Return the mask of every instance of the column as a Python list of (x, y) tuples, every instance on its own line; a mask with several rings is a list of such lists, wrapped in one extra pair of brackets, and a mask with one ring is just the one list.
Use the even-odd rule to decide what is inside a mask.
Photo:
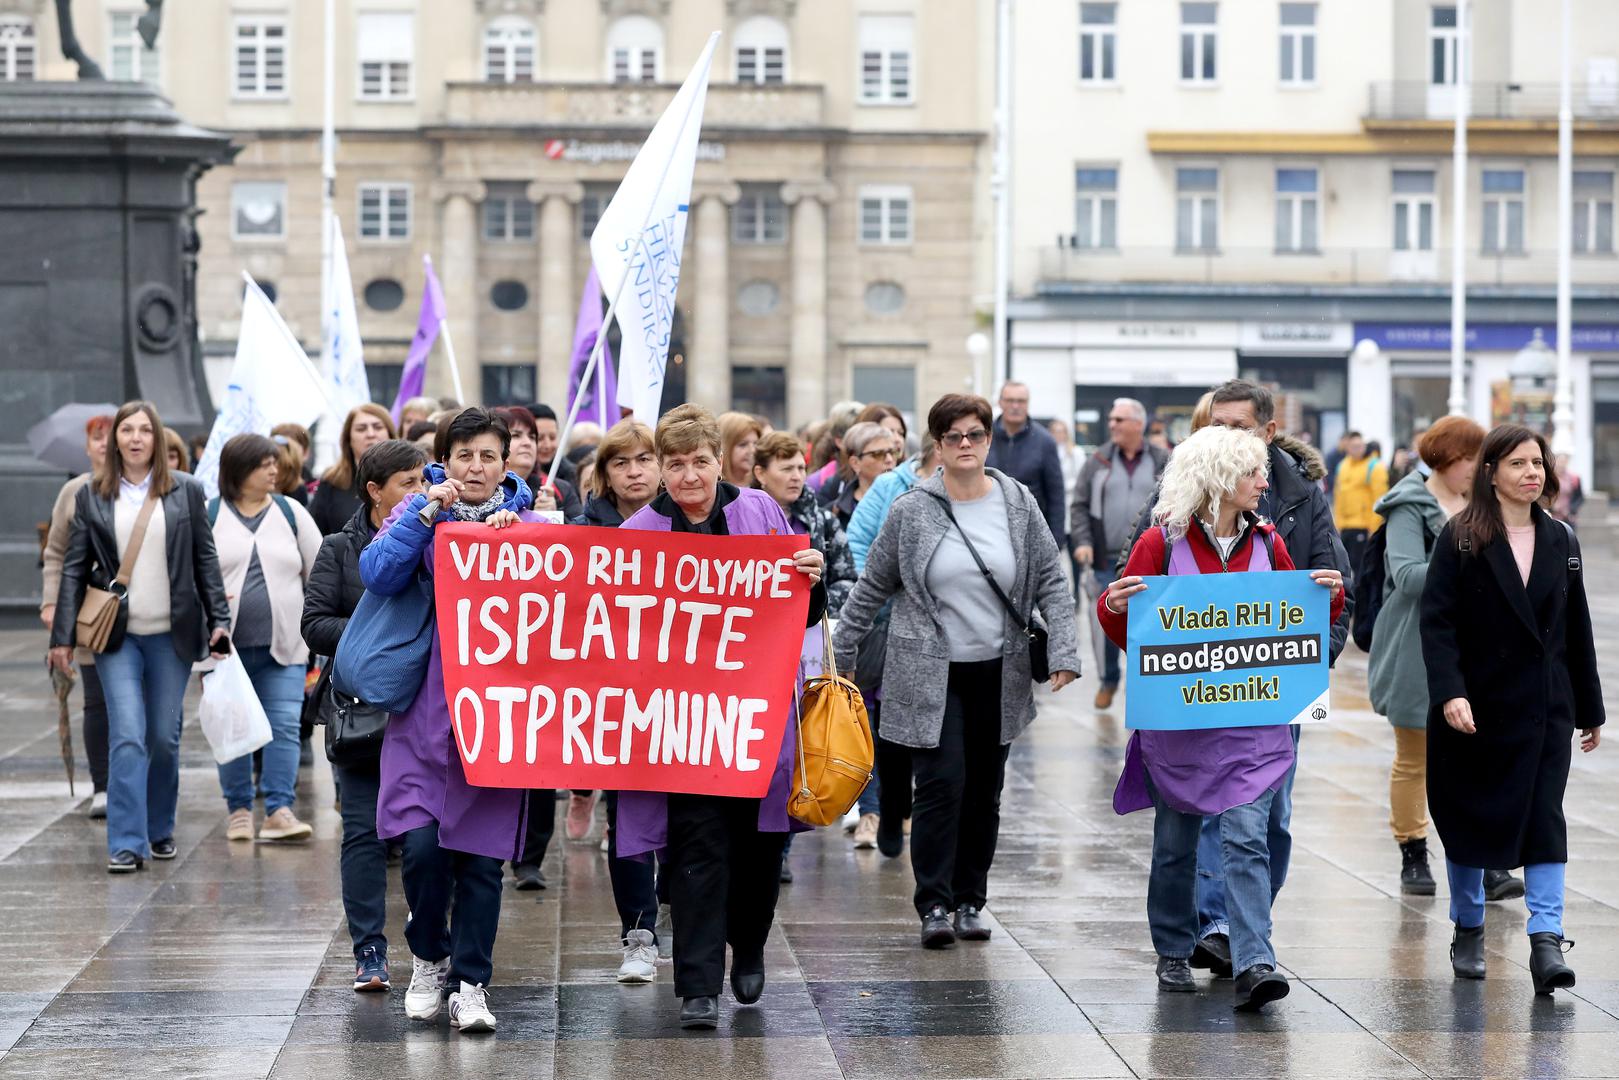
[[(435, 268), (444, 292), (448, 326), (460, 371), (463, 405), (478, 404), (483, 396), (477, 322), (484, 302), (477, 271), (479, 205), (485, 197), (485, 186), (480, 180), (439, 181), (433, 188), (434, 199), (441, 207), (441, 238)], [(456, 394), (445, 347), (441, 341), (428, 365), (426, 392), (435, 396)]]
[(740, 197), (740, 187), (735, 184), (701, 188), (693, 192), (694, 213), (693, 236), (686, 249), (695, 255), (698, 291), (685, 294), (695, 298), (695, 312), (687, 355), (687, 399), (719, 413), (731, 407), (731, 366), (729, 332), (731, 297), (729, 270), (729, 209)]
[(789, 358), (787, 376), (787, 408), (789, 425), (796, 425), (824, 417), (829, 406), (828, 395), (827, 315), (826, 311), (827, 253), (826, 205), (835, 197), (835, 188), (829, 184), (806, 184), (790, 183), (783, 186), (782, 198), (792, 209), (791, 229), (792, 301)]
[(530, 182), (526, 196), (536, 205), (538, 216), (538, 338), (537, 342), (538, 390), (541, 399), (563, 416), (568, 406), (568, 391), (573, 340), (582, 284), (576, 281), (575, 269), (579, 248), (577, 208), (584, 195), (583, 185), (576, 182)]

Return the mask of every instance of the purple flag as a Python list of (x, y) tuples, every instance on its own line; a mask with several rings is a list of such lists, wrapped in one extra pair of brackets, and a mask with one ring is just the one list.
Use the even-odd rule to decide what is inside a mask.
[(602, 291), (596, 269), (592, 266), (584, 288), (577, 319), (571, 364), (568, 406), (571, 411), (576, 397), (582, 397), (577, 422), (595, 422), (605, 430), (620, 420), (620, 411), (617, 405), (617, 381), (610, 349), (604, 342), (597, 372), (593, 373), (589, 385), (581, 388), (580, 383), (598, 337), (603, 331)]
[(446, 315), (446, 306), (441, 286), (428, 256), (424, 256), (425, 280), (417, 328), (409, 350), (402, 374), (399, 391), (391, 411), (394, 424), (399, 425), (404, 404), (409, 400), (422, 394), (428, 355), (432, 350)]

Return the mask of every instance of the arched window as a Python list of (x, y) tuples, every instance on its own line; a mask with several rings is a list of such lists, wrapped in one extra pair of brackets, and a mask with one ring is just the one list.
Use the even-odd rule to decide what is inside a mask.
[(508, 17), (495, 20), (489, 24), (484, 33), (484, 72), (486, 81), (500, 83), (527, 83), (535, 81), (536, 65), (536, 32), (532, 24), (522, 18)]
[(36, 42), (33, 21), (19, 17), (0, 18), (0, 81), (30, 81), (35, 78), (36, 66)]
[(735, 78), (738, 83), (751, 84), (783, 84), (787, 78), (788, 29), (781, 20), (768, 16), (755, 16), (742, 21), (734, 30), (735, 52)]
[(661, 79), (664, 36), (661, 26), (651, 18), (637, 15), (619, 18), (610, 27), (607, 38), (607, 78), (616, 83), (644, 82), (653, 84)]

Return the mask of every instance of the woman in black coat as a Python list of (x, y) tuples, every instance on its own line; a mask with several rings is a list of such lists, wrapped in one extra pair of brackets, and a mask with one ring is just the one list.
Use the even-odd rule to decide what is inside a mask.
[(1562, 923), (1567, 834), (1562, 806), (1576, 728), (1585, 752), (1597, 749), (1604, 713), (1580, 555), (1575, 535), (1538, 505), (1556, 498), (1558, 486), (1544, 439), (1527, 428), (1505, 424), (1490, 432), (1482, 446), (1469, 506), (1446, 525), (1434, 547), (1423, 595), (1421, 634), (1430, 692), (1427, 785), (1431, 814), (1446, 850), (1455, 928), (1451, 956), (1457, 977), (1484, 978), (1482, 871), (1524, 867), (1533, 982), (1537, 994), (1574, 986), (1574, 974), (1562, 960), (1565, 943)]
[[(428, 455), (414, 444), (399, 439), (374, 444), (359, 458), (355, 476), (361, 505), (344, 527), (324, 539), (307, 583), (300, 629), (312, 653), (333, 657), (347, 624), (365, 591), (358, 569), (360, 554), (398, 503), (426, 487), (422, 471)], [(358, 758), (335, 751), (328, 726), (327, 749), (339, 795), (343, 827), (341, 862), (342, 895), (356, 962), (355, 991), (385, 991), (390, 987), (384, 930), (388, 856), (376, 830), (376, 810), (380, 781), (378, 753)], [(323, 702), (329, 691), (330, 663), (316, 688), (316, 702)]]

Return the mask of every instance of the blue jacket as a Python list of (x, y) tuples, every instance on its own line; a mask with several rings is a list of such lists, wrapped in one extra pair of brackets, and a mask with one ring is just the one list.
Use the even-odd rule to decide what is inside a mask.
[(857, 574), (864, 572), (867, 554), (876, 539), (887, 516), (889, 508), (896, 498), (913, 487), (918, 481), (916, 470), (920, 464), (920, 460), (905, 463), (878, 478), (856, 506), (845, 531)]
[(993, 426), (993, 438), (986, 464), (1023, 483), (1033, 494), (1059, 548), (1065, 547), (1067, 542), (1067, 501), (1060, 461), (1055, 441), (1042, 425), (1030, 421), (1015, 435), (1008, 434), (998, 419)]

